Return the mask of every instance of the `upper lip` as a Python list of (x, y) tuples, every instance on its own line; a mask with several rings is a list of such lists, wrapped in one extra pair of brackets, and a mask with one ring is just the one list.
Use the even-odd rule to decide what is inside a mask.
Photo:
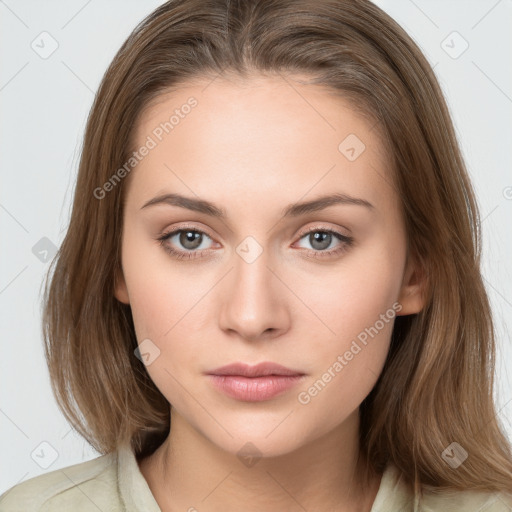
[(256, 377), (274, 375), (288, 376), (295, 375), (304, 375), (303, 372), (290, 369), (276, 363), (268, 362), (263, 362), (253, 366), (243, 363), (238, 362), (223, 366), (209, 372), (210, 375), (234, 375), (248, 377)]

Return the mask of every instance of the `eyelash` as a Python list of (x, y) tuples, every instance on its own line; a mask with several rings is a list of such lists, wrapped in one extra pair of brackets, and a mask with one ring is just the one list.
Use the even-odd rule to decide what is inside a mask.
[[(179, 259), (192, 259), (201, 258), (206, 256), (213, 251), (212, 249), (206, 249), (199, 251), (177, 251), (165, 243), (176, 234), (187, 231), (201, 234), (211, 238), (207, 233), (192, 227), (183, 226), (178, 229), (162, 233), (157, 240), (164, 250), (174, 258)], [(332, 235), (343, 243), (340, 247), (326, 251), (312, 250), (305, 249), (307, 257), (316, 259), (332, 257), (340, 254), (344, 252), (353, 245), (354, 238), (330, 229), (314, 228), (301, 234), (299, 240), (312, 233), (326, 233)]]

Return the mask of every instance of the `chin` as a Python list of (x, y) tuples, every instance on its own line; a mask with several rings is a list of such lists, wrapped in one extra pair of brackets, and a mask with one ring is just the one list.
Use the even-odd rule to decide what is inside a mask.
[(248, 418), (243, 423), (218, 420), (231, 435), (221, 428), (213, 430), (210, 425), (203, 433), (210, 441), (221, 449), (240, 458), (248, 457), (265, 458), (282, 456), (297, 450), (306, 444), (309, 437), (298, 425), (286, 424), (290, 419), (283, 420), (289, 413), (279, 414), (279, 421), (271, 418), (266, 422), (261, 420), (257, 422)]

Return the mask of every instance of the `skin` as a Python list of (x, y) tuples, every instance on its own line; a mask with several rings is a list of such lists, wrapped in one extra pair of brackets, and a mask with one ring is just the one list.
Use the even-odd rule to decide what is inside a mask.
[[(309, 388), (347, 351), (358, 334), (374, 324), (397, 301), (401, 306), (400, 315), (417, 313), (423, 307), (421, 274), (413, 258), (408, 258), (405, 227), (385, 148), (374, 124), (354, 111), (348, 102), (316, 85), (301, 85), (292, 77), (255, 76), (246, 79), (222, 78), (192, 82), (162, 96), (143, 112), (135, 132), (136, 148), (142, 145), (157, 125), (194, 95), (199, 104), (139, 163), (128, 179), (122, 242), (122, 276), (116, 284), (116, 299), (131, 305), (138, 342), (148, 338), (161, 352), (146, 370), (171, 405), (171, 434), (153, 454), (138, 463), (161, 510), (243, 511), (370, 511), (382, 477), (376, 474), (368, 488), (354, 478), (358, 450), (359, 406), (378, 380), (388, 352), (393, 320), (389, 321), (307, 405), (298, 402), (298, 393)], [(253, 364), (268, 360), (305, 373), (304, 381), (282, 395), (263, 402), (245, 402), (228, 397), (213, 387), (204, 372), (237, 361)], [(206, 232), (197, 251), (205, 256), (193, 259), (174, 259), (156, 239), (163, 233), (179, 228)], [(373, 208), (341, 203), (293, 218), (280, 218), (285, 206), (338, 192), (371, 202)], [(223, 220), (173, 205), (161, 204), (141, 208), (151, 198), (170, 192), (211, 201), (228, 213)], [(337, 148), (348, 134), (356, 134), (367, 148), (352, 162)], [(334, 237), (322, 245), (303, 232), (314, 228), (321, 233), (328, 228), (355, 239), (350, 247)], [(236, 252), (246, 236), (253, 236), (263, 252), (250, 264)], [(256, 447), (261, 458), (248, 468), (236, 454), (249, 441)], [(191, 252), (191, 243), (175, 234), (166, 244), (181, 252)], [(344, 247), (340, 254), (315, 258), (307, 255), (324, 251)]]

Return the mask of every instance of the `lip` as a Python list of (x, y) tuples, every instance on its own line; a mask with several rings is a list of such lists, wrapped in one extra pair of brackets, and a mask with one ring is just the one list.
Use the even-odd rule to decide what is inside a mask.
[(253, 366), (243, 363), (238, 362), (226, 365), (209, 372), (210, 375), (233, 375), (247, 377), (260, 377), (272, 375), (277, 376), (297, 376), (304, 375), (304, 373), (300, 371), (294, 370), (272, 362), (263, 362)]
[(282, 394), (302, 381), (305, 375), (303, 372), (290, 369), (278, 364), (269, 362), (266, 362), (253, 366), (242, 363), (235, 363), (218, 368), (208, 373), (211, 383), (220, 391), (234, 399), (251, 402), (259, 402), (268, 400)]

